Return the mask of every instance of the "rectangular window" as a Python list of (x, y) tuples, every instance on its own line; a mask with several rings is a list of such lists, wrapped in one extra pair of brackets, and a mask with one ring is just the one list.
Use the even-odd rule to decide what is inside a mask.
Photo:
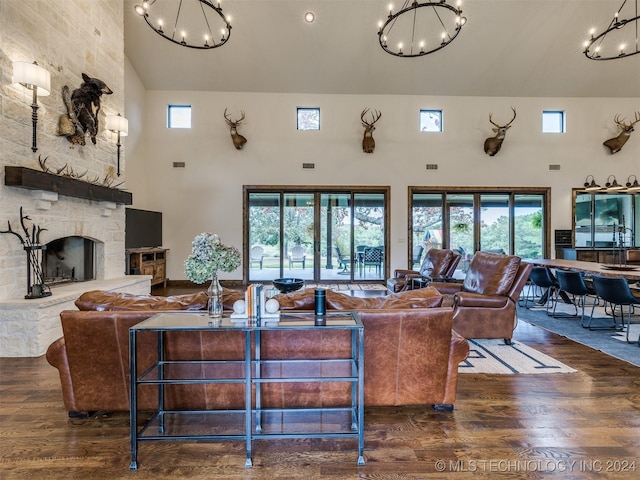
[(316, 107), (297, 107), (297, 130), (320, 130), (320, 108)]
[(168, 128), (191, 128), (191, 105), (168, 105), (168, 109), (167, 124)]
[(565, 116), (564, 111), (543, 111), (542, 116), (542, 133), (565, 133)]
[(442, 110), (432, 110), (420, 109), (420, 132), (442, 132)]

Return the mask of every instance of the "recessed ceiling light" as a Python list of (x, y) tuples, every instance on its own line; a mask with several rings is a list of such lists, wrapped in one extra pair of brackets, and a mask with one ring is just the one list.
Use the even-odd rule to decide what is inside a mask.
[(304, 18), (307, 23), (311, 23), (315, 20), (315, 16), (313, 12), (306, 12), (304, 16)]

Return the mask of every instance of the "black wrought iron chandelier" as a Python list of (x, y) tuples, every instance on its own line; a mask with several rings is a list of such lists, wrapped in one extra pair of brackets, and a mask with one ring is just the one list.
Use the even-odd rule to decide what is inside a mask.
[(638, 31), (639, 27), (638, 0), (633, 1), (623, 0), (621, 5), (615, 13), (607, 28), (599, 33), (593, 27), (590, 32), (590, 39), (584, 42), (584, 53), (587, 58), (594, 60), (609, 60), (622, 58), (634, 55), (640, 53)]
[(423, 56), (437, 51), (449, 45), (458, 35), (466, 22), (466, 18), (462, 14), (460, 1), (456, 6), (449, 5), (446, 0), (426, 2), (419, 2), (415, 0), (405, 0), (401, 9), (394, 14), (392, 4), (389, 8), (389, 14), (386, 21), (380, 21), (378, 33), (380, 46), (388, 53), (395, 56), (410, 58)]
[(148, 0), (136, 5), (134, 9), (137, 14), (143, 17), (147, 24), (157, 33), (169, 41), (182, 46), (198, 49), (210, 49), (222, 46), (229, 40), (231, 31), (230, 17), (225, 17), (219, 1), (216, 5), (208, 0)]

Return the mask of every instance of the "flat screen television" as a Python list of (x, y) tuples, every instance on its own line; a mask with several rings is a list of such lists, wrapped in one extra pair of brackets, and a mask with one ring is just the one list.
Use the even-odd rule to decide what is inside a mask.
[[(609, 225), (621, 223), (621, 215), (619, 202), (617, 198), (597, 197), (594, 204), (594, 225)], [(576, 202), (575, 207), (575, 220), (576, 226), (591, 226), (591, 201), (585, 201), (583, 202)]]
[(618, 198), (595, 198), (595, 213), (596, 225), (604, 225), (621, 224), (621, 217)]
[(163, 245), (162, 236), (162, 212), (143, 210), (131, 208), (125, 208), (125, 248), (128, 249), (148, 247), (159, 247)]

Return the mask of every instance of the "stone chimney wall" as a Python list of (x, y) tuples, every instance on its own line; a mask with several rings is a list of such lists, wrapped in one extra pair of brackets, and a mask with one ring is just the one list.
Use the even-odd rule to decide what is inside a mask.
[[(4, 185), (5, 165), (18, 166), (40, 170), (38, 159), (47, 159), (47, 166), (54, 170), (68, 165), (75, 173), (87, 172), (86, 179), (111, 177), (117, 178), (116, 183), (123, 182), (125, 177), (125, 145), (121, 151), (121, 176), (116, 177), (116, 134), (104, 130), (105, 115), (124, 113), (124, 2), (108, 0), (2, 0), (0, 7), (0, 230), (6, 230), (8, 221), (14, 230), (22, 231), (19, 214), (20, 206), (31, 219), (28, 225), (35, 224), (46, 230), (41, 234), (41, 244), (72, 234), (96, 240), (96, 280), (106, 280), (124, 275), (125, 269), (124, 231), (125, 227), (124, 205), (69, 197), (52, 192), (28, 190)], [(73, 145), (63, 136), (58, 136), (58, 119), (66, 111), (61, 92), (66, 84), (72, 92), (82, 84), (82, 73), (103, 80), (114, 93), (102, 96), (97, 145), (87, 136), (87, 145)], [(3, 233), (0, 237), (0, 301), (23, 297), (27, 290), (26, 279), (27, 257), (18, 238)], [(12, 82), (13, 61), (36, 62), (51, 73), (51, 95), (38, 98), (37, 153), (31, 151), (32, 129), (32, 92)]]

